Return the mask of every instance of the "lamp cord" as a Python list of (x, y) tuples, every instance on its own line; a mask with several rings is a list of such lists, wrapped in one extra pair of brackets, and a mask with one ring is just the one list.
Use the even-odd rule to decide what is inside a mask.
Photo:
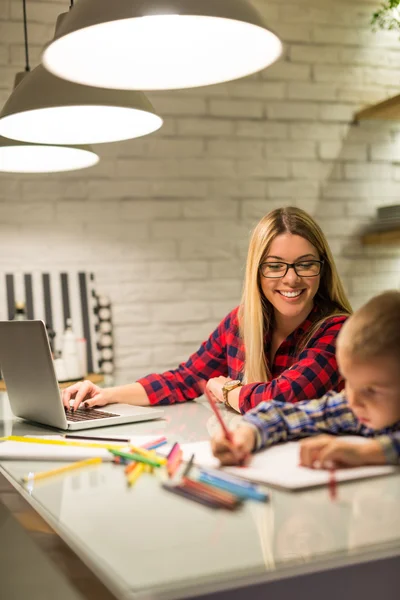
[[(30, 73), (29, 54), (28, 38), (27, 21), (26, 4), (26, 0), (22, 0), (23, 8), (23, 16), (24, 34), (25, 56), (25, 71)], [(72, 8), (74, 4), (73, 0), (70, 0), (70, 9)]]
[(25, 67), (25, 71), (28, 72), (30, 71), (29, 58), (28, 37), (27, 25), (26, 4), (26, 0), (23, 0), (23, 15), (24, 31), (25, 53), (25, 60), (26, 62)]

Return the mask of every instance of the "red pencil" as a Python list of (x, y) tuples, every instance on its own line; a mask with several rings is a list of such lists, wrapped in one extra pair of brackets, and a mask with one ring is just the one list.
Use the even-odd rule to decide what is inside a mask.
[(335, 500), (337, 496), (337, 486), (334, 467), (331, 467), (329, 471), (329, 490), (330, 498), (331, 500)]
[(169, 477), (173, 477), (180, 465), (182, 461), (183, 454), (181, 449), (178, 443), (175, 443), (172, 448), (167, 458), (167, 470)]
[(220, 413), (214, 400), (211, 396), (206, 388), (205, 387), (204, 392), (215, 415), (221, 426), (223, 431), (226, 438), (229, 442), (233, 443), (233, 437), (231, 432), (227, 427)]

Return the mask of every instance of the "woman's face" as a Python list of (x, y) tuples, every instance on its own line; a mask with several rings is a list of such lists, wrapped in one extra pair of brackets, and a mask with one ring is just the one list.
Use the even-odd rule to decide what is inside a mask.
[[(267, 278), (260, 274), (262, 291), (267, 300), (272, 304), (276, 315), (293, 320), (299, 320), (299, 324), (306, 318), (313, 306), (313, 300), (318, 290), (320, 282), (320, 274), (312, 277), (306, 277), (297, 275), (294, 269), (290, 268), (284, 276), (279, 278)], [(270, 274), (275, 274), (274, 269), (279, 269), (275, 264), (281, 262), (300, 264), (303, 268), (308, 266), (310, 261), (321, 260), (315, 247), (306, 239), (301, 236), (285, 233), (276, 237), (271, 244), (267, 256), (263, 258), (263, 263), (271, 263), (269, 268)]]

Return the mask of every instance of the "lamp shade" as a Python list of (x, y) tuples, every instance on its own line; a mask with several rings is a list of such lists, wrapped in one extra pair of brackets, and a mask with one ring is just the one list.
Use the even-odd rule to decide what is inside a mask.
[(47, 71), (43, 66), (39, 65), (21, 78), (22, 73), (17, 75), (17, 84), (0, 113), (0, 134), (10, 138), (34, 143), (55, 144), (84, 144), (110, 142), (143, 136), (160, 128), (163, 121), (155, 112), (150, 102), (142, 92), (130, 90), (121, 90), (101, 89), (77, 84), (56, 77)]
[(93, 151), (89, 146), (56, 146), (33, 144), (28, 144), (14, 140), (8, 139), (0, 136), (0, 172), (25, 173), (45, 173), (75, 170), (86, 168), (94, 165), (99, 161), (99, 157)]
[(80, 0), (71, 9), (56, 30), (55, 38), (46, 48), (43, 55), (43, 65), (57, 76), (82, 84), (118, 89), (160, 90), (197, 87), (237, 79), (265, 68), (279, 57), (282, 47), (280, 40), (266, 25), (258, 12), (245, 0)]

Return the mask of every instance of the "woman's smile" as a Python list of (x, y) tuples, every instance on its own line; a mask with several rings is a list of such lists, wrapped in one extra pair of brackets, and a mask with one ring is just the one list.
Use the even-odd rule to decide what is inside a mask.
[(276, 293), (280, 294), (281, 296), (287, 300), (291, 301), (295, 301), (296, 300), (302, 295), (305, 290), (303, 289), (298, 289), (294, 290), (276, 290)]

